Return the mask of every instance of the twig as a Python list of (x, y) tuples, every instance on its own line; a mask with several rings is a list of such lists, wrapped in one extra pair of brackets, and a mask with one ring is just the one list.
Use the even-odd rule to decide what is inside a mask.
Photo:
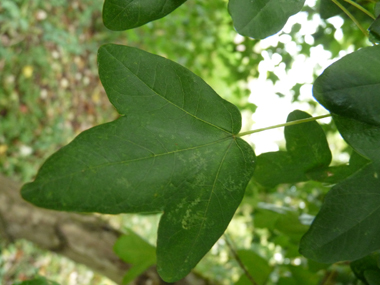
[(237, 253), (234, 249), (231, 241), (229, 241), (230, 239), (227, 234), (226, 232), (224, 235), (226, 243), (230, 250), (233, 256), (238, 263), (240, 267), (241, 267), (245, 274), (251, 282), (254, 285), (259, 285), (255, 281), (251, 274), (250, 274), (245, 266), (241, 260)]

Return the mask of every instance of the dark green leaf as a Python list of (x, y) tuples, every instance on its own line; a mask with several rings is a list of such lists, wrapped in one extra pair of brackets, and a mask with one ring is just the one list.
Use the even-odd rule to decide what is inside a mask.
[(321, 104), (331, 112), (342, 116), (355, 119), (367, 123), (380, 125), (380, 99), (379, 95), (380, 85), (380, 46), (374, 46), (363, 48), (346, 56), (329, 66), (316, 80), (313, 87), (313, 95)]
[(380, 136), (380, 126), (369, 124), (352, 119), (337, 115), (333, 115), (334, 121), (339, 131), (348, 144), (354, 148), (358, 153), (372, 160), (375, 164), (380, 165), (380, 150), (379, 146)]
[(279, 184), (284, 183), (296, 183), (302, 181), (307, 181), (308, 179), (305, 174), (302, 170), (302, 166), (296, 162), (293, 162), (288, 152), (282, 151), (276, 152), (270, 152), (261, 154), (257, 158), (257, 166), (254, 174), (254, 178), (257, 182), (266, 187), (271, 188)]
[(373, 253), (369, 255), (362, 258), (358, 260), (356, 260), (350, 263), (350, 266), (352, 270), (357, 278), (363, 281), (366, 281), (365, 272), (369, 270), (371, 270), (380, 271), (378, 264), (379, 257), (379, 253)]
[(356, 151), (353, 151), (350, 158), (349, 164), (347, 165), (332, 166), (327, 168), (319, 169), (308, 172), (307, 175), (310, 179), (326, 183), (334, 184), (339, 182), (347, 178), (365, 166), (365, 165), (370, 163), (370, 161), (357, 153)]
[(320, 262), (331, 263), (344, 260), (354, 260), (362, 257), (371, 252), (380, 248), (380, 228), (378, 221), (380, 218), (380, 201), (379, 188), (380, 190), (379, 171), (370, 164), (345, 180), (332, 188), (326, 196), (321, 209), (309, 230), (301, 240), (300, 252), (307, 257)]
[[(330, 0), (321, 0), (320, 3), (320, 15), (322, 19), (327, 19), (331, 17), (335, 16), (342, 13), (342, 11), (335, 3)], [(341, 3), (345, 1), (340, 1), (338, 2), (345, 6), (349, 6), (347, 4), (343, 3)]]
[[(267, 263), (269, 262), (252, 250), (238, 250), (237, 253), (240, 259), (254, 280), (259, 284), (264, 284), (267, 280), (272, 271), (272, 267)], [(253, 284), (245, 274), (240, 277), (240, 278), (236, 284), (238, 285), (249, 284)]]
[(123, 284), (128, 284), (141, 274), (148, 268), (156, 263), (156, 251), (155, 247), (150, 244), (132, 231), (128, 229), (125, 235), (122, 235), (116, 242), (114, 246), (114, 250), (117, 255), (125, 262), (134, 265), (128, 271), (126, 275), (123, 278)]
[[(331, 153), (323, 130), (317, 122), (314, 121), (285, 127), (285, 133), (287, 152), (281, 151), (261, 154), (257, 159), (257, 168), (254, 175), (255, 180), (264, 186), (269, 187), (273, 187), (278, 184), (283, 183), (293, 183), (310, 180), (305, 174), (312, 170), (327, 167), (331, 161)], [(288, 122), (312, 117), (303, 111), (296, 110), (288, 115), (287, 123)]]
[(259, 39), (263, 39), (278, 32), (283, 28), (289, 17), (299, 12), (302, 8), (304, 4), (305, 0), (289, 0), (285, 1), (281, 0), (230, 0), (228, 6), (235, 28), (239, 34), (250, 37)]
[(253, 173), (255, 158), (252, 148), (243, 140), (235, 136), (241, 129), (241, 115), (235, 106), (219, 97), (204, 81), (183, 67), (166, 59), (134, 48), (115, 45), (105, 45), (99, 49), (98, 61), (100, 77), (111, 102), (122, 116), (115, 121), (95, 127), (82, 133), (72, 142), (50, 157), (41, 168), (34, 182), (25, 185), (22, 189), (23, 198), (38, 206), (52, 209), (83, 212), (120, 213), (164, 211), (158, 230), (157, 255), (158, 271), (165, 281), (173, 282), (186, 276), (224, 232), (243, 197), (245, 188)]
[[(320, 125), (317, 122), (313, 121), (312, 122), (304, 123), (285, 127), (284, 134), (285, 132), (286, 147), (293, 160), (301, 164), (304, 171), (327, 166), (330, 164), (332, 158), (330, 150), (326, 139), (326, 135)], [(299, 110), (295, 110), (288, 115), (287, 122), (310, 118), (311, 116), (305, 112)]]
[(161, 18), (167, 15), (183, 4), (187, 0), (106, 0), (103, 7), (103, 17), (104, 25), (111, 30), (118, 31), (130, 29), (138, 27), (150, 22)]
[(368, 270), (364, 272), (365, 279), (369, 285), (380, 285), (380, 270)]
[(380, 15), (371, 25), (368, 30), (369, 30), (370, 34), (370, 38), (371, 42), (375, 43), (376, 44), (380, 43)]

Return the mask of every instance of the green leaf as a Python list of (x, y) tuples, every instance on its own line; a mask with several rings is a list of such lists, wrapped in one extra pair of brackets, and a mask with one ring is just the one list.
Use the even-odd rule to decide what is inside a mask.
[[(249, 273), (258, 284), (264, 284), (268, 279), (273, 269), (268, 263), (269, 262), (252, 250), (238, 250), (237, 253), (240, 259), (246, 268)], [(253, 283), (248, 278), (244, 273), (236, 283), (236, 285), (251, 284)]]
[(135, 28), (143, 25), (147, 23), (164, 17), (173, 11), (185, 2), (187, 0), (105, 0), (103, 8), (103, 17), (104, 25), (108, 28), (115, 31), (120, 31)]
[[(265, 153), (258, 156), (257, 161), (257, 168), (254, 175), (255, 180), (264, 186), (269, 187), (273, 187), (281, 183), (293, 183), (310, 180), (306, 175), (306, 173), (313, 170), (327, 167), (331, 161), (331, 153), (323, 130), (317, 122), (314, 121), (285, 127), (285, 135), (287, 152), (282, 151)], [(295, 110), (288, 115), (287, 122), (303, 119), (312, 117), (303, 111)]]
[(128, 229), (125, 235), (122, 235), (116, 242), (113, 249), (118, 256), (125, 262), (133, 265), (133, 267), (129, 269), (127, 273), (123, 278), (123, 284), (127, 284), (131, 282), (148, 268), (156, 263), (156, 248), (143, 239), (132, 231)]
[(30, 280), (20, 281), (22, 282), (16, 282), (12, 284), (14, 285), (58, 285), (60, 284), (53, 281), (51, 281), (42, 276), (38, 276), (37, 278)]
[[(326, 183), (335, 184), (349, 177), (362, 168), (366, 165), (370, 163), (370, 161), (359, 154), (354, 150), (351, 155), (350, 160), (348, 165), (342, 165), (327, 167), (329, 168), (318, 169), (308, 172), (307, 175), (310, 179)], [(335, 119), (335, 114), (334, 117)]]
[(380, 188), (379, 171), (371, 164), (362, 169), (352, 176), (333, 187), (326, 196), (321, 209), (309, 230), (301, 240), (300, 252), (308, 258), (313, 259), (319, 262), (330, 263), (345, 260), (354, 260), (363, 257), (371, 252), (380, 248), (380, 228), (378, 221), (380, 218), (380, 212), (379, 208), (380, 202), (379, 190)]
[(333, 116), (334, 121), (339, 131), (347, 143), (352, 147), (360, 154), (367, 158), (371, 159), (375, 164), (380, 165), (380, 151), (379, 147), (380, 135), (380, 126), (373, 125), (358, 121), (354, 119), (344, 117), (336, 115)]
[(259, 39), (263, 39), (280, 31), (286, 23), (289, 17), (299, 12), (303, 7), (305, 0), (286, 0), (288, 1), (280, 0), (230, 0), (228, 6), (230, 14), (233, 20), (233, 23), (237, 31), (241, 35)]
[(201, 79), (183, 67), (169, 60), (134, 48), (110, 44), (99, 48), (98, 61), (100, 78), (111, 102), (121, 115), (117, 120), (93, 128), (84, 132), (49, 158), (41, 168), (34, 182), (24, 185), (21, 191), (23, 198), (38, 206), (58, 210), (109, 213), (109, 214), (163, 211), (158, 230), (157, 253), (157, 264), (159, 273), (166, 282), (173, 282), (186, 276), (224, 232), (241, 201), (246, 187), (253, 173), (255, 158), (252, 148), (243, 140), (235, 136), (241, 129), (241, 115), (235, 106), (221, 98)]
[(292, 278), (297, 281), (297, 284), (302, 284), (315, 285), (319, 284), (319, 281), (320, 277), (312, 272), (309, 271), (301, 266), (296, 266), (288, 265), (288, 267), (290, 271), (292, 274)]
[(364, 272), (365, 279), (368, 283), (370, 285), (380, 285), (380, 270), (368, 270)]
[(354, 119), (371, 124), (380, 125), (380, 99), (379, 95), (380, 85), (380, 46), (372, 46), (363, 48), (346, 56), (329, 66), (316, 80), (313, 87), (313, 95), (321, 104), (331, 112), (342, 116)]
[[(312, 169), (329, 166), (332, 156), (326, 139), (326, 135), (320, 125), (317, 122), (313, 121), (312, 122), (304, 123), (285, 127), (284, 134), (285, 132), (286, 147), (293, 160), (298, 162), (301, 164), (304, 171), (308, 171)], [(299, 110), (295, 110), (288, 115), (287, 122), (310, 118), (311, 116), (305, 112)]]
[(371, 25), (368, 30), (369, 30), (370, 34), (370, 39), (372, 43), (376, 44), (380, 43), (380, 15)]
[[(335, 16), (342, 13), (342, 11), (335, 3), (330, 0), (321, 0), (319, 9), (320, 15), (322, 19), (327, 19), (331, 17)], [(347, 8), (348, 5), (349, 7), (349, 4), (347, 4), (343, 1), (339, 1), (341, 4)]]
[(254, 178), (257, 182), (266, 187), (272, 188), (279, 184), (284, 183), (296, 183), (302, 181), (307, 181), (308, 179), (305, 174), (302, 170), (302, 166), (296, 162), (294, 162), (288, 152), (282, 151), (276, 152), (270, 152), (261, 154), (257, 158), (257, 166), (254, 174)]
[(380, 272), (379, 266), (378, 265), (379, 257), (379, 253), (376, 252), (362, 258), (358, 260), (356, 260), (350, 263), (350, 266), (352, 270), (357, 278), (363, 281), (366, 281), (365, 272), (371, 270), (378, 271)]

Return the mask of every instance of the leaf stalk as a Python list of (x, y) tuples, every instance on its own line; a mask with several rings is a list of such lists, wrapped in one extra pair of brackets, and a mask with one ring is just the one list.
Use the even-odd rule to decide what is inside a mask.
[(252, 276), (248, 271), (232, 245), (232, 243), (230, 240), (230, 239), (226, 232), (224, 235), (226, 243), (236, 261), (237, 261), (240, 267), (241, 267), (245, 274), (253, 285), (258, 285)]
[(361, 11), (366, 14), (374, 20), (376, 19), (375, 16), (363, 7), (355, 2), (351, 0), (343, 0), (346, 2), (350, 4), (355, 7)]
[[(361, 25), (357, 19), (340, 3), (336, 0), (331, 0), (354, 22), (367, 38), (369, 34), (368, 33)], [(349, 3), (351, 3), (350, 1)]]
[(322, 115), (320, 116), (303, 119), (293, 121), (285, 123), (272, 126), (258, 129), (252, 130), (245, 132), (240, 133), (237, 135), (235, 136), (240, 137), (263, 131), (277, 128), (282, 127), (290, 126), (313, 121), (324, 118), (329, 117), (331, 117), (331, 114), (325, 114), (327, 115)]

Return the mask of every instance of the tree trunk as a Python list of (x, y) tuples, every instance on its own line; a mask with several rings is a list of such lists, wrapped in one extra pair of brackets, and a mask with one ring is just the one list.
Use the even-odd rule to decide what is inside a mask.
[[(94, 215), (83, 215), (71, 213), (54, 211), (38, 208), (24, 201), (19, 194), (20, 185), (7, 178), (0, 175), (0, 237), (9, 241), (13, 241), (19, 239), (25, 239), (32, 242), (40, 248), (52, 251), (67, 257), (76, 262), (81, 263), (87, 266), (91, 269), (109, 278), (118, 284), (121, 284), (122, 277), (131, 266), (125, 263), (115, 255), (112, 249), (114, 243), (122, 233), (113, 228), (100, 218)], [(148, 279), (150, 284), (167, 284), (158, 275), (154, 267), (152, 267), (135, 280), (134, 284), (145, 284)], [(178, 284), (206, 284), (207, 282), (191, 274), (184, 279), (176, 283)]]

